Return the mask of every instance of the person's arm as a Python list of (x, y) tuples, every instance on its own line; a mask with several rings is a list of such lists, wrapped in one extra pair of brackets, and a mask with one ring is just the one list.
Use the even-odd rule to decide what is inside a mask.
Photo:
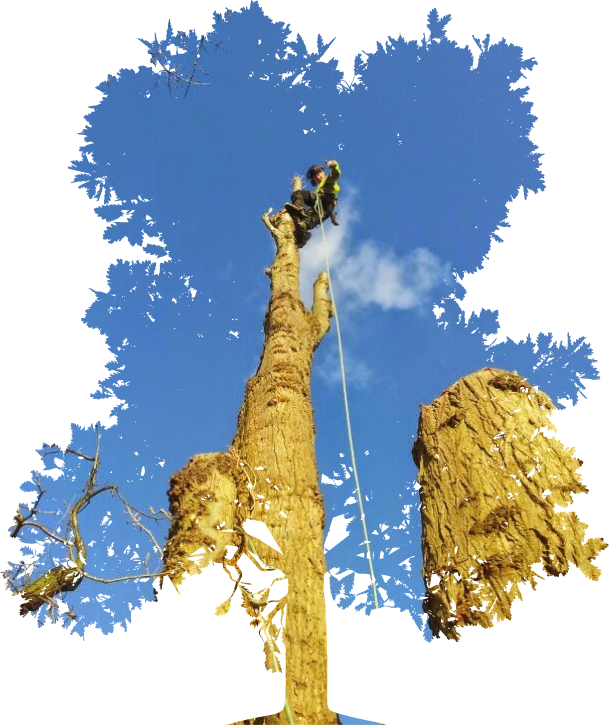
[(335, 182), (339, 179), (341, 174), (340, 167), (338, 163), (335, 159), (331, 159), (326, 161), (326, 165), (330, 168), (330, 173), (328, 178)]
[(332, 159), (326, 161), (326, 165), (329, 167), (330, 171), (329, 175), (324, 179), (321, 185), (322, 189), (326, 187), (333, 189), (341, 175), (340, 167), (337, 161)]

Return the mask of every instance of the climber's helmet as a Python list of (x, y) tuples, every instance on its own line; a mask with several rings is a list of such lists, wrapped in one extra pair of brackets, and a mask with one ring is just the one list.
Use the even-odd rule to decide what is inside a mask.
[(312, 165), (307, 171), (306, 175), (307, 179), (311, 184), (316, 185), (320, 183), (325, 177), (325, 170), (323, 166), (319, 165)]

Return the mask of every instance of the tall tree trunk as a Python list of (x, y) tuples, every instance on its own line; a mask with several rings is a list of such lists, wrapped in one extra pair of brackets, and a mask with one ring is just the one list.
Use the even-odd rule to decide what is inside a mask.
[[(325, 273), (315, 282), (313, 309), (308, 312), (299, 296), (299, 256), (294, 237), (294, 224), (290, 216), (282, 211), (271, 220), (263, 217), (276, 243), (277, 254), (268, 274), (271, 281), (271, 297), (265, 319), (265, 342), (258, 370), (247, 384), (230, 453), (196, 455), (183, 470), (173, 476), (170, 483), (172, 522), (165, 554), (167, 568), (175, 569), (174, 581), (179, 583), (185, 571), (194, 572), (211, 561), (223, 561), (229, 541), (219, 529), (239, 525), (249, 517), (265, 522), (283, 554), (257, 541), (259, 555), (266, 566), (281, 569), (289, 579), (285, 636), (286, 652), (286, 695), (295, 723), (306, 725), (334, 725), (339, 719), (327, 707), (327, 664), (326, 625), (323, 583), (326, 566), (323, 548), (324, 509), (315, 458), (313, 414), (310, 391), (312, 355), (329, 328), (332, 310)], [(254, 719), (255, 725), (288, 724), (285, 712)], [(203, 546), (208, 553), (195, 565), (188, 556)]]
[(574, 457), (574, 449), (565, 449), (559, 441), (544, 434), (543, 429), (556, 430), (548, 417), (554, 406), (548, 396), (534, 388), (517, 374), (488, 367), (464, 378), (443, 392), (430, 406), (421, 406), (417, 439), (412, 454), (420, 471), (423, 563), (427, 594), (424, 606), (432, 632), (437, 638), (441, 632), (449, 639), (459, 640), (457, 628), (469, 625), (492, 626), (495, 620), (511, 619), (511, 604), (516, 597), (522, 599), (519, 585), (528, 582), (535, 588), (534, 564), (542, 562), (545, 573), (554, 576), (567, 574), (570, 561), (594, 581), (600, 576), (600, 570), (590, 562), (608, 545), (600, 538), (584, 540), (586, 525), (572, 512), (554, 512), (555, 504), (565, 507), (573, 502), (572, 493), (588, 492), (577, 471), (582, 462)]

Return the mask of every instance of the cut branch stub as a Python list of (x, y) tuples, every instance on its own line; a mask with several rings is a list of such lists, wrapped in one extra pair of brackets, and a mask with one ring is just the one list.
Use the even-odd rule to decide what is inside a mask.
[[(168, 576), (175, 585), (182, 583), (185, 573), (196, 574), (212, 562), (222, 562), (226, 552), (226, 546), (232, 544), (231, 535), (222, 530), (230, 530), (235, 522), (237, 510), (237, 482), (242, 475), (233, 457), (226, 452), (194, 455), (185, 467), (171, 477), (169, 491), (170, 509), (172, 520), (165, 548), (165, 568), (172, 573)], [(198, 551), (195, 561), (191, 558)]]
[(418, 479), (421, 489), (423, 568), (427, 592), (424, 606), (433, 635), (458, 640), (457, 626), (476, 625), (491, 627), (495, 620), (511, 619), (511, 605), (516, 597), (522, 599), (519, 586), (528, 582), (535, 589), (534, 564), (541, 562), (546, 575), (566, 575), (570, 562), (595, 581), (601, 573), (591, 562), (607, 545), (601, 537), (584, 541), (586, 527), (573, 512), (554, 512), (554, 505), (565, 507), (573, 502), (572, 493), (588, 493), (577, 470), (582, 463), (556, 439), (545, 435), (543, 429), (556, 430), (548, 416), (554, 408), (550, 398), (517, 374), (488, 367), (464, 378), (443, 392), (430, 406), (421, 406), (417, 439), (413, 447), (413, 457), (419, 469)]

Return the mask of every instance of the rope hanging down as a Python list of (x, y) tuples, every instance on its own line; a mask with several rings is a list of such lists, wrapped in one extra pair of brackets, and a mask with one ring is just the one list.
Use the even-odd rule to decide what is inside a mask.
[(329, 259), (323, 223), (323, 210), (319, 195), (316, 197), (316, 210), (319, 216), (327, 274), (328, 278), (330, 295), (332, 300), (336, 325), (344, 404), (348, 438), (354, 478), (355, 482), (367, 556), (373, 591), (374, 608), (379, 608), (376, 580), (374, 572), (372, 556), (368, 535), (362, 494), (358, 476), (355, 455), (350, 419), (342, 342), (337, 305), (333, 291)]

